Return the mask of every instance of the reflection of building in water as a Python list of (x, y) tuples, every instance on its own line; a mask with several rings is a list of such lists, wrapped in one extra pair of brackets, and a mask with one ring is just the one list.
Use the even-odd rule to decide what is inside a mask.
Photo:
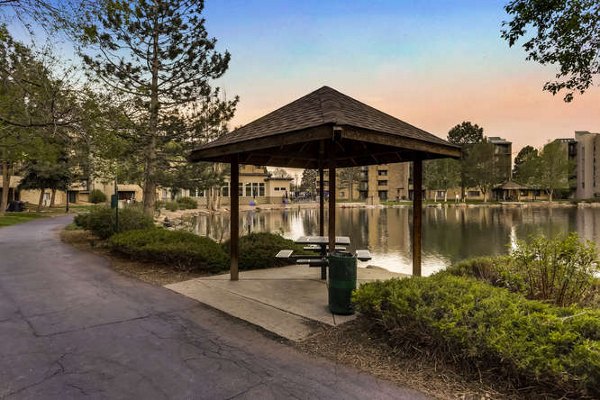
[(600, 210), (593, 208), (582, 208), (577, 210), (576, 217), (576, 231), (582, 239), (595, 242), (597, 245), (600, 244)]

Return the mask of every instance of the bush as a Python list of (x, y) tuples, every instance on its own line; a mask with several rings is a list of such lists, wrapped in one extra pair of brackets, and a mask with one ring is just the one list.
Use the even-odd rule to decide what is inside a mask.
[(95, 189), (90, 192), (89, 197), (89, 201), (94, 204), (105, 203), (107, 200), (107, 196), (101, 191), (97, 189)]
[[(116, 214), (115, 210), (105, 206), (100, 206), (92, 209), (89, 214), (86, 229), (88, 229), (96, 236), (102, 239), (106, 239), (116, 233)], [(131, 230), (149, 228), (155, 226), (152, 217), (148, 216), (138, 207), (127, 207), (123, 209), (119, 209), (119, 227), (118, 232), (123, 232)]]
[(77, 214), (74, 218), (73, 223), (78, 227), (85, 229), (89, 229), (90, 213), (80, 213), (82, 214)]
[(179, 208), (179, 206), (177, 202), (166, 202), (164, 205), (165, 209), (166, 209), (170, 211), (177, 211)]
[(427, 278), (394, 279), (389, 281), (364, 284), (352, 295), (357, 309), (388, 333), (393, 343), (417, 346), (442, 353), (455, 361), (465, 363), (474, 370), (485, 368), (498, 370), (504, 377), (552, 387), (561, 392), (595, 396), (600, 395), (600, 311), (574, 308), (564, 308), (526, 299), (522, 295), (469, 278), (441, 274)]
[[(291, 264), (288, 260), (275, 258), (275, 256), (281, 249), (289, 249), (298, 254), (302, 254), (303, 250), (303, 246), (295, 243), (292, 240), (286, 239), (279, 235), (270, 233), (251, 233), (251, 234), (241, 237), (239, 243), (239, 251), (240, 255), (239, 264), (239, 269), (243, 270), (252, 269), (261, 269), (285, 266)], [(222, 244), (223, 250), (229, 255), (230, 240)]]
[(135, 259), (168, 264), (182, 270), (196, 270), (216, 272), (221, 271), (227, 268), (227, 257), (217, 242), (205, 237), (201, 237), (191, 233), (182, 231), (171, 231), (161, 228), (150, 228), (152, 229), (134, 230), (117, 234), (111, 237), (109, 243), (112, 250)]
[(176, 200), (177, 203), (180, 209), (197, 209), (198, 207), (198, 203), (196, 200), (189, 197), (181, 197)]
[(582, 243), (575, 232), (565, 237), (559, 237), (549, 240), (542, 236), (533, 237), (528, 243), (520, 241), (511, 255), (512, 271), (522, 275), (524, 280), (528, 298), (553, 301), (555, 304), (563, 306), (580, 302), (588, 293), (594, 280), (594, 274), (599, 271), (597, 262), (598, 258), (595, 245), (591, 242)]
[(598, 272), (597, 255), (595, 246), (592, 242), (582, 243), (575, 233), (565, 236), (559, 237), (549, 240), (542, 236), (533, 237), (529, 242), (518, 242), (516, 249), (508, 256), (489, 258), (476, 258), (467, 260), (450, 267), (440, 274), (449, 274), (459, 276), (470, 276), (487, 282), (495, 286), (507, 288), (512, 291), (524, 294), (527, 298), (548, 301), (560, 306), (575, 304), (585, 305), (597, 302), (594, 298), (600, 285), (598, 278), (593, 275)]

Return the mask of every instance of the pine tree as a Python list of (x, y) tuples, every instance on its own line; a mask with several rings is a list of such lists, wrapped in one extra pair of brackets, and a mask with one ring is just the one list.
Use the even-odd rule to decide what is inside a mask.
[(128, 97), (130, 119), (136, 124), (135, 134), (131, 137), (136, 143), (143, 161), (144, 209), (147, 213), (153, 213), (156, 195), (158, 168), (168, 162), (162, 149), (171, 143), (196, 144), (205, 136), (206, 127), (222, 124), (233, 116), (237, 98), (230, 101), (220, 99), (219, 89), (211, 87), (212, 81), (222, 76), (228, 68), (230, 54), (216, 52), (216, 39), (208, 37), (202, 13), (204, 4), (202, 0), (138, 0), (134, 1), (116, 0), (105, 0), (100, 10), (95, 14), (96, 22), (83, 26), (82, 43), (87, 44), (80, 52), (87, 67), (100, 82)]

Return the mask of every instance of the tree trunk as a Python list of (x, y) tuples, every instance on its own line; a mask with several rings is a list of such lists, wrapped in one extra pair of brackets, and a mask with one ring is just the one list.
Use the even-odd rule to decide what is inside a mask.
[(52, 189), (51, 195), (50, 208), (51, 208), (55, 206), (56, 190), (57, 191), (56, 189)]
[(155, 177), (158, 127), (159, 105), (159, 88), (158, 84), (159, 72), (159, 26), (157, 16), (154, 21), (152, 45), (152, 59), (151, 76), (148, 133), (149, 137), (149, 141), (146, 148), (145, 161), (143, 203), (144, 212), (148, 215), (153, 216), (155, 207), (156, 197), (156, 186)]
[(11, 177), (10, 170), (10, 165), (8, 161), (2, 161), (1, 165), (2, 167), (2, 176), (3, 180), (2, 193), (0, 204), (0, 215), (4, 214), (7, 208), (8, 204), (8, 200), (10, 188), (10, 181)]
[(434, 190), (434, 202), (437, 203), (437, 190)]
[(447, 198), (448, 190), (445, 190), (444, 193), (444, 203), (447, 203)]
[(42, 211), (41, 210), (43, 203), (45, 192), (45, 188), (41, 189), (40, 188), (40, 193), (39, 200), (37, 208), (37, 211), (38, 213)]

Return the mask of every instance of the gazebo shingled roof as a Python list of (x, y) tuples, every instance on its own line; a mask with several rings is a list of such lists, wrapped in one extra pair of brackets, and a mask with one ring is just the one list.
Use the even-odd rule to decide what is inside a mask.
[[(193, 162), (205, 161), (231, 163), (230, 232), (230, 263), (231, 280), (238, 280), (239, 240), (239, 196), (234, 195), (239, 184), (239, 164), (307, 168), (318, 168), (320, 185), (320, 217), (319, 228), (320, 236), (324, 236), (324, 169), (328, 168), (329, 180), (329, 207), (328, 238), (330, 254), (335, 251), (336, 224), (335, 217), (336, 168), (413, 161), (413, 275), (421, 275), (422, 165), (422, 161), (428, 159), (460, 156), (460, 148), (433, 135), (343, 94), (327, 86), (323, 87), (252, 122), (192, 151), (188, 159)], [(320, 278), (325, 279), (327, 270), (322, 266)]]
[(292, 102), (252, 122), (194, 150), (189, 157), (190, 161), (203, 161), (230, 162), (230, 155), (237, 154), (240, 163), (245, 164), (306, 168), (318, 168), (319, 148), (321, 140), (331, 139), (335, 133), (338, 144), (335, 150), (335, 167), (346, 167), (399, 162), (442, 157), (458, 157), (461, 153), (459, 148), (438, 137), (369, 106), (324, 85), (319, 89)]

